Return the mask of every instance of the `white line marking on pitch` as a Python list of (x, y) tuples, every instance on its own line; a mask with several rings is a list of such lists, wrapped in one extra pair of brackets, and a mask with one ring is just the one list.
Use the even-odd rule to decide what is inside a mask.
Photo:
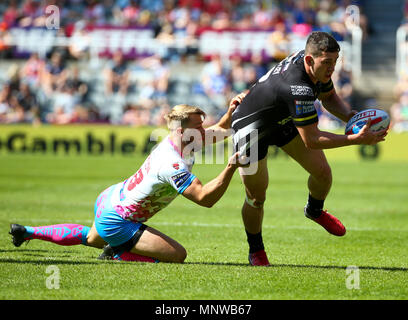
[[(207, 223), (193, 222), (189, 223), (183, 222), (150, 222), (150, 221), (146, 224), (154, 226), (171, 226), (194, 227), (201, 227), (232, 228), (243, 228), (243, 225), (239, 224), (231, 224), (211, 223)], [(320, 227), (296, 226), (281, 226), (263, 225), (264, 230), (265, 229), (300, 230), (316, 230)], [(399, 232), (408, 232), (408, 229), (400, 229), (368, 228), (347, 228), (347, 230), (354, 231), (376, 231)], [(55, 223), (55, 220), (47, 219), (37, 219), (28, 219), (25, 221), (30, 221), (34, 223)], [(76, 220), (71, 223), (81, 223), (91, 225), (94, 220), (86, 220)], [(66, 221), (60, 223), (67, 223)]]

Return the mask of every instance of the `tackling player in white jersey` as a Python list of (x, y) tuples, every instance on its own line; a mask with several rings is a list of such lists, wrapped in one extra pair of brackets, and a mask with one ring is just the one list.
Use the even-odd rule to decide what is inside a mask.
[(233, 99), (227, 112), (217, 124), (207, 129), (203, 128), (205, 113), (197, 107), (186, 105), (176, 105), (166, 117), (171, 133), (154, 149), (136, 173), (126, 180), (109, 187), (98, 196), (94, 206), (95, 220), (91, 228), (75, 224), (63, 224), (48, 226), (35, 227), (12, 224), (10, 232), (15, 246), (19, 246), (25, 241), (33, 239), (40, 239), (63, 245), (71, 245), (82, 244), (98, 248), (102, 248), (107, 244), (101, 257), (129, 261), (155, 262), (159, 261), (180, 263), (185, 260), (187, 253), (183, 246), (168, 236), (144, 224), (150, 218), (156, 213), (165, 207), (180, 194), (192, 201), (202, 206), (211, 207), (220, 199), (226, 190), (236, 169), (241, 165), (237, 153), (230, 158), (226, 167), (216, 178), (204, 185), (200, 181), (191, 171), (194, 161), (192, 150), (196, 150), (203, 142), (214, 142), (212, 137), (210, 141), (206, 137), (222, 136), (226, 138), (230, 134), (231, 115), (237, 105), (242, 101), (244, 93)]

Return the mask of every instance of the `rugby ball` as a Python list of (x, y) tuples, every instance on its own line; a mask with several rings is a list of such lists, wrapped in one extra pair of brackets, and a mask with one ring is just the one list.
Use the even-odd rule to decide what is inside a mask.
[(369, 118), (371, 118), (371, 125), (370, 129), (375, 132), (384, 129), (388, 128), (390, 124), (390, 118), (387, 112), (383, 110), (374, 108), (370, 108), (362, 111), (354, 115), (348, 122), (345, 129), (345, 134), (348, 135), (353, 134), (357, 134), (366, 123)]

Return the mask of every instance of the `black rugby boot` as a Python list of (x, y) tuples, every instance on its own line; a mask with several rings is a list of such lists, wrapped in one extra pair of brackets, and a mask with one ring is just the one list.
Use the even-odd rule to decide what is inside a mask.
[(19, 247), (20, 247), (22, 243), (23, 243), (30, 240), (24, 238), (25, 232), (26, 234), (26, 229), (24, 226), (17, 224), (11, 224), (9, 234), (12, 235), (12, 242), (14, 246)]

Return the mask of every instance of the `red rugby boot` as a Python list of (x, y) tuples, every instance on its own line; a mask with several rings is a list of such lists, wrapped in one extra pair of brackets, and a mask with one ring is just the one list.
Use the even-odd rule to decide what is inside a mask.
[(248, 258), (249, 260), (250, 265), (255, 266), (269, 266), (270, 264), (267, 257), (266, 253), (264, 250), (260, 250), (254, 253), (250, 253)]
[(323, 227), (331, 234), (338, 236), (344, 236), (346, 232), (346, 229), (342, 223), (337, 218), (330, 214), (325, 210), (322, 210), (322, 211), (321, 215), (317, 218), (312, 217), (308, 215), (305, 208), (304, 212), (306, 217), (314, 221), (319, 224)]

